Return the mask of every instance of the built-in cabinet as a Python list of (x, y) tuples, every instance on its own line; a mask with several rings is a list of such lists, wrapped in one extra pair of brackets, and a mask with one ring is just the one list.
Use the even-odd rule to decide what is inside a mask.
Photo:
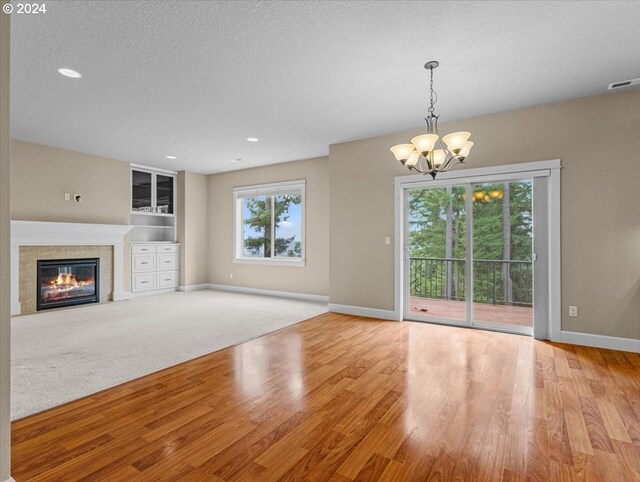
[(172, 171), (156, 170), (147, 167), (131, 164), (131, 223), (133, 227), (130, 237), (132, 242), (152, 242), (156, 241), (175, 242), (176, 236), (176, 173)]
[(135, 293), (158, 290), (174, 289), (178, 286), (179, 258), (179, 244), (175, 243), (131, 243), (131, 252), (132, 292)]
[(131, 223), (133, 228), (130, 233), (131, 265), (131, 292), (140, 293), (171, 289), (175, 289), (178, 285), (179, 275), (179, 246), (176, 242), (176, 173), (172, 171), (160, 170), (138, 165), (131, 164)]

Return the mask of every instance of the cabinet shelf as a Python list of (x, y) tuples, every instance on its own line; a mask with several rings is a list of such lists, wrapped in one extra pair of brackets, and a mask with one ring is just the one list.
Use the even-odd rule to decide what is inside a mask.
[(131, 211), (131, 215), (149, 216), (158, 217), (171, 217), (171, 218), (175, 217), (175, 214), (159, 213), (144, 212), (138, 211)]

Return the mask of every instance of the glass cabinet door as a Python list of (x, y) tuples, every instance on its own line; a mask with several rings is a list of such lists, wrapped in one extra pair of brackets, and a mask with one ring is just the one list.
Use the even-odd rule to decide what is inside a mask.
[(164, 214), (174, 214), (174, 177), (158, 174), (156, 174), (156, 212)]
[(132, 170), (132, 212), (153, 212), (152, 199), (152, 174), (148, 172)]

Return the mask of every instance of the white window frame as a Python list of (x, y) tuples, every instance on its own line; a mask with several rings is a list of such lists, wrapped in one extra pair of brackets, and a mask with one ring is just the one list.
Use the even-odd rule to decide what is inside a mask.
[[(294, 180), (265, 184), (239, 187), (233, 188), (233, 231), (234, 235), (232, 256), (234, 263), (247, 264), (269, 265), (302, 267), (306, 266), (305, 247), (305, 224), (306, 210), (305, 206), (306, 196), (306, 180)], [(301, 195), (301, 257), (292, 259), (285, 257), (257, 258), (244, 256), (243, 241), (242, 199), (246, 197), (271, 196), (290, 192), (297, 189)], [(275, 242), (275, 223), (271, 222), (274, 229), (271, 243)], [(275, 214), (272, 208), (272, 216)]]

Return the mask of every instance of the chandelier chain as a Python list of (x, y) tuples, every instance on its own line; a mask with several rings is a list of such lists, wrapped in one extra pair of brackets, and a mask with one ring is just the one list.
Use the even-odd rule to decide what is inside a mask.
[(435, 69), (430, 69), (430, 106), (428, 109), (429, 114), (430, 112), (430, 116), (434, 116), (434, 103), (435, 105), (434, 99), (433, 78), (433, 70)]

